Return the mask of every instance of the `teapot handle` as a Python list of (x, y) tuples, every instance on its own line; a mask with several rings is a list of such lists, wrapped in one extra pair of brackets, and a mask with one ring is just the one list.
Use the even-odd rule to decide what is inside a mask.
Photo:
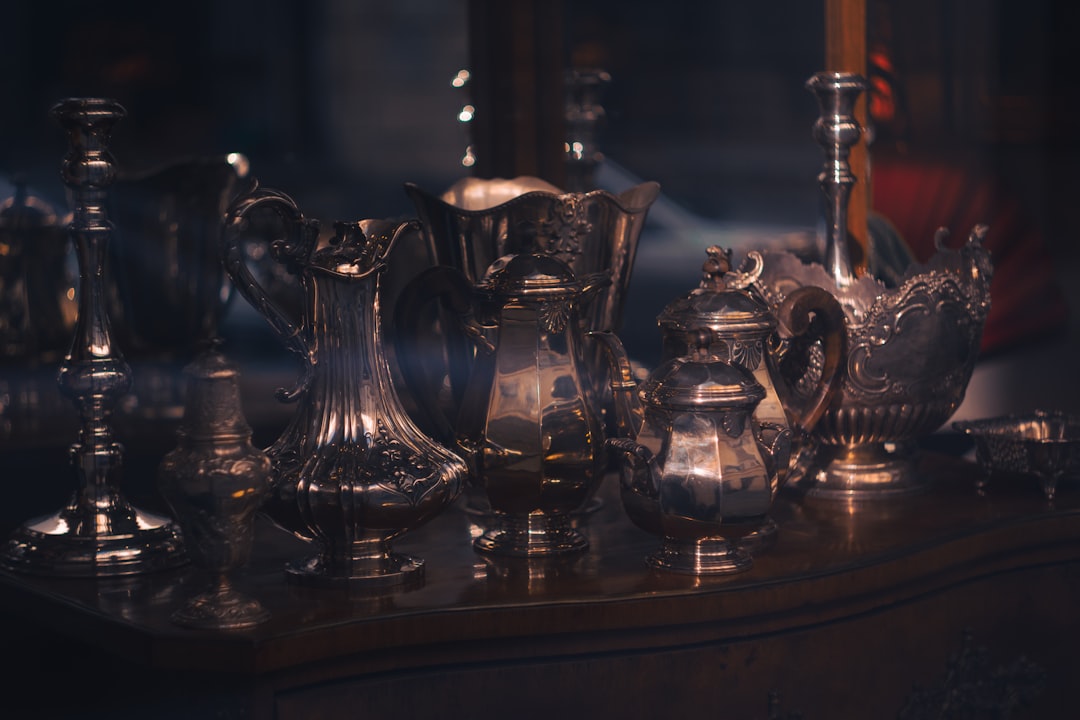
[(225, 215), (220, 244), (220, 252), (223, 265), (238, 292), (263, 316), (288, 349), (299, 356), (303, 369), (301, 378), (292, 389), (279, 388), (275, 395), (283, 402), (294, 402), (310, 383), (314, 370), (312, 352), (301, 328), (294, 324), (274, 302), (255, 278), (246, 264), (242, 241), (249, 224), (249, 215), (258, 208), (271, 209), (281, 220), (286, 232), (286, 238), (273, 241), (270, 248), (272, 259), (286, 266), (291, 274), (301, 275), (303, 263), (310, 257), (318, 242), (319, 221), (304, 218), (293, 198), (277, 190), (256, 187), (232, 201)]
[(461, 407), (472, 362), (472, 346), (463, 339), (470, 339), (487, 350), (493, 350), (473, 318), (472, 285), (457, 268), (439, 265), (428, 268), (412, 279), (402, 290), (394, 309), (395, 351), (407, 387), (426, 422), (419, 422), (431, 436), (446, 443), (452, 443), (456, 435), (448, 413), (437, 402), (441, 380), (436, 380), (435, 373), (425, 361), (434, 354), (424, 349), (422, 326), (427, 312), (436, 303), (446, 355), (442, 358), (443, 366), (437, 369), (449, 376), (453, 410)]
[[(820, 318), (823, 328), (821, 338), (823, 346), (823, 358), (821, 376), (808, 403), (803, 407), (799, 407), (788, 398), (781, 398), (785, 407), (789, 408), (793, 416), (793, 423), (804, 432), (808, 432), (816, 425), (831, 403), (843, 380), (842, 360), (846, 355), (847, 334), (843, 309), (833, 295), (824, 289), (814, 286), (802, 286), (793, 291), (777, 309), (780, 337), (787, 340), (806, 334), (811, 328), (811, 323), (815, 316)], [(778, 391), (785, 392), (788, 388), (778, 387)]]

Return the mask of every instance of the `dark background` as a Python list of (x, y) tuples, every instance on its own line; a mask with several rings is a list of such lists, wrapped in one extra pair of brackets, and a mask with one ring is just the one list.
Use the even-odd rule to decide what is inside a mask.
[[(468, 172), (460, 163), (469, 132), (456, 116), (470, 96), (449, 82), (468, 63), (467, 0), (356, 1), (352, 0), (193, 0), (183, 3), (74, 0), (15, 0), (6, 4), (0, 34), (0, 180), (22, 174), (34, 192), (62, 207), (65, 202), (57, 171), (67, 144), (47, 111), (61, 97), (103, 95), (118, 99), (130, 113), (114, 130), (113, 152), (124, 171), (144, 170), (182, 157), (242, 152), (260, 183), (293, 194), (308, 215), (329, 221), (413, 214), (401, 185), (408, 180), (437, 192)], [(582, 0), (563, 3), (565, 65), (601, 66), (613, 75), (602, 99), (608, 115), (599, 142), (609, 161), (601, 180), (658, 180), (666, 192), (641, 239), (642, 254), (627, 310), (629, 345), (646, 359), (656, 347), (654, 316), (674, 295), (696, 284), (702, 249), (714, 235), (731, 240), (812, 232), (817, 221), (821, 154), (808, 132), (818, 109), (802, 83), (823, 66), (823, 4), (797, 0), (769, 3), (660, 3), (637, 0)], [(869, 41), (886, 49), (895, 65), (895, 89), (903, 104), (895, 121), (877, 126), (874, 153), (946, 160), (972, 176), (987, 177), (1024, 210), (1023, 226), (1044, 246), (1049, 260), (1037, 282), (1058, 284), (1073, 308), (1080, 257), (1071, 207), (1080, 188), (1076, 171), (1080, 106), (1074, 39), (1080, 26), (1072, 2), (1035, 0), (1021, 4), (999, 0), (872, 0), (867, 3)], [(1038, 304), (1020, 308), (1020, 317), (1037, 318), (1047, 310)]]
[[(467, 172), (458, 164), (466, 136), (455, 117), (468, 92), (450, 87), (450, 79), (467, 64), (466, 1), (418, 0), (391, 3), (336, 0), (194, 0), (182, 4), (79, 0), (15, 0), (6, 4), (0, 49), (0, 84), (6, 106), (0, 127), (0, 173), (29, 172), (44, 194), (57, 194), (55, 174), (65, 141), (46, 113), (54, 100), (71, 95), (113, 96), (130, 111), (114, 135), (114, 151), (124, 168), (145, 168), (186, 155), (241, 151), (250, 157), (256, 174), (343, 216), (408, 210), (400, 185), (404, 181), (448, 182)], [(801, 83), (823, 67), (823, 2), (689, 4), (599, 0), (564, 3), (566, 64), (597, 65), (614, 76), (603, 98), (609, 115), (601, 141), (608, 156), (638, 176), (658, 180), (678, 203), (706, 218), (812, 224), (820, 155), (807, 134), (817, 108)], [(1020, 4), (996, 0), (869, 1), (869, 35), (888, 44), (906, 101), (905, 142), (916, 151), (971, 152), (1009, 176), (1058, 236), (1074, 185), (1077, 65), (1072, 42), (1079, 25), (1071, 2), (1041, 0)]]

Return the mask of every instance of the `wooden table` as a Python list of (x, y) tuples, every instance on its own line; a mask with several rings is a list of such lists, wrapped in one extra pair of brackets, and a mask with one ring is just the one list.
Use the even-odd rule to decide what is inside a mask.
[[(261, 521), (254, 556), (235, 583), (272, 611), (272, 621), (248, 632), (214, 633), (185, 630), (170, 623), (169, 614), (202, 587), (203, 580), (191, 567), (127, 580), (70, 580), (0, 573), (0, 603), (12, 672), (1, 674), (4, 697), (53, 717), (93, 708), (106, 717), (398, 718), (451, 717), (789, 718), (894, 718), (905, 705), (942, 689), (950, 658), (962, 654), (961, 667), (984, 680), (1005, 678), (1035, 698), (1031, 709), (1008, 717), (1070, 717), (1080, 641), (1080, 489), (1064, 483), (1053, 508), (1045, 502), (1033, 477), (995, 477), (983, 496), (973, 488), (978, 468), (962, 459), (930, 452), (921, 467), (934, 480), (929, 491), (913, 498), (854, 508), (782, 495), (773, 508), (780, 530), (777, 543), (745, 573), (726, 577), (693, 577), (653, 572), (642, 560), (658, 541), (634, 526), (621, 510), (615, 477), (604, 481), (601, 506), (582, 521), (591, 549), (558, 563), (497, 560), (471, 550), (474, 519), (460, 504), (398, 541), (394, 548), (426, 558), (426, 581), (419, 589), (380, 594), (302, 588), (285, 583), (284, 563), (310, 555), (310, 546)], [(63, 471), (63, 458), (42, 450), (4, 454), (8, 477), (35, 470), (42, 479)], [(129, 459), (129, 470), (147, 475), (160, 455)], [(43, 676), (52, 684), (47, 695), (33, 691)]]

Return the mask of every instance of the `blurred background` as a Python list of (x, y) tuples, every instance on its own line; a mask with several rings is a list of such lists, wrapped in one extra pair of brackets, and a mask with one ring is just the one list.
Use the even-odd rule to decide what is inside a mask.
[[(129, 111), (114, 131), (112, 149), (122, 171), (136, 175), (184, 158), (243, 153), (259, 183), (291, 194), (308, 215), (325, 221), (414, 214), (402, 185), (410, 181), (436, 193), (483, 166), (462, 164), (475, 134), (472, 117), (484, 113), (468, 82), (453, 82), (475, 57), (477, 15), (491, 7), (481, 0), (192, 0), (182, 3), (76, 0), (9, 0), (0, 31), (0, 195), (9, 197), (18, 185), (64, 212), (67, 204), (58, 173), (67, 142), (47, 111), (56, 100), (70, 96), (112, 96)], [(984, 357), (960, 417), (1051, 404), (1080, 407), (1070, 368), (1076, 351), (1080, 250), (1073, 221), (1080, 102), (1074, 42), (1080, 13), (1064, 0), (867, 0), (867, 42), (874, 88), (871, 100), (873, 208), (892, 225), (921, 260), (929, 256), (933, 229), (944, 224), (962, 239), (976, 222), (989, 223), (995, 262), (994, 309), (984, 342)], [(815, 242), (822, 152), (809, 135), (819, 109), (803, 82), (823, 68), (824, 4), (804, 1), (663, 3), (634, 0), (575, 0), (542, 4), (549, 26), (486, 28), (504, 38), (530, 37), (557, 52), (563, 68), (601, 68), (611, 75), (598, 97), (605, 113), (595, 133), (603, 157), (596, 185), (618, 191), (642, 180), (657, 180), (664, 189), (642, 237), (622, 334), (632, 354), (647, 364), (660, 352), (654, 317), (671, 299), (697, 285), (705, 247), (716, 242), (736, 249)], [(262, 323), (239, 298), (230, 304), (221, 328), (226, 341), (262, 357), (286, 357)]]

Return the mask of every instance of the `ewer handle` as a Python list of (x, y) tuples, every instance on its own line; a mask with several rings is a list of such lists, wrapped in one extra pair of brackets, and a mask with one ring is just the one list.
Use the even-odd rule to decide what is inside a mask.
[(298, 326), (276, 305), (248, 268), (242, 242), (252, 213), (259, 209), (266, 209), (275, 213), (281, 221), (285, 231), (285, 238), (272, 242), (270, 250), (274, 260), (285, 265), (291, 273), (301, 276), (304, 283), (303, 269), (317, 244), (319, 228), (318, 221), (305, 218), (292, 198), (277, 190), (258, 187), (234, 200), (225, 215), (220, 247), (222, 261), (225, 269), (238, 291), (266, 320), (288, 349), (299, 356), (303, 365), (302, 377), (292, 389), (279, 388), (276, 393), (279, 400), (289, 402), (296, 400), (310, 382), (313, 372), (312, 348), (305, 337), (302, 323)]

